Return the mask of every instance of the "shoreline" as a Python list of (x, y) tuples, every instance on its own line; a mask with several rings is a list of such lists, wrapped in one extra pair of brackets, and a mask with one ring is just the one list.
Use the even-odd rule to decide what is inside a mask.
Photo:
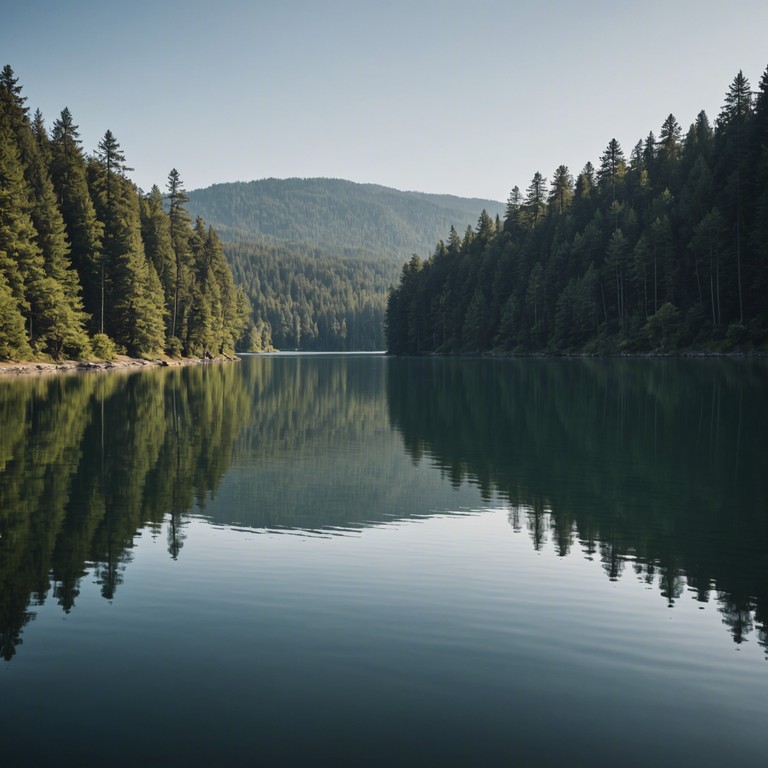
[(405, 354), (401, 355), (384, 352), (386, 356), (396, 359), (455, 358), (515, 359), (524, 358), (557, 359), (670, 359), (674, 358), (687, 359), (727, 359), (764, 358), (768, 357), (768, 350), (716, 351), (700, 350), (658, 351), (634, 352), (500, 352), (487, 351), (446, 353), (442, 352), (429, 352)]
[(215, 357), (189, 358), (173, 358), (165, 356), (150, 359), (134, 358), (119, 354), (113, 361), (87, 361), (67, 360), (56, 362), (28, 361), (20, 362), (0, 362), (0, 377), (9, 376), (38, 376), (56, 374), (88, 373), (99, 372), (133, 370), (144, 368), (172, 367), (229, 362), (240, 362), (240, 357), (223, 355)]

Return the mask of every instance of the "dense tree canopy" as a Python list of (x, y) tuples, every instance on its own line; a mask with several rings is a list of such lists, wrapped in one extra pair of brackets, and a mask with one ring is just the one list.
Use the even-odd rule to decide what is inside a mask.
[(394, 264), (363, 260), (340, 255), (310, 246), (291, 246), (261, 241), (242, 241), (237, 243), (224, 243), (224, 249), (236, 280), (245, 292), (253, 307), (254, 324), (246, 348), (256, 351), (276, 347), (280, 349), (324, 350), (380, 350), (384, 348), (383, 323), (386, 293), (398, 273)]
[(335, 179), (275, 179), (221, 184), (189, 192), (189, 210), (212, 222), (220, 234), (237, 282), (243, 287), (253, 307), (254, 328), (249, 339), (249, 349), (263, 349), (273, 345), (282, 349), (325, 350), (384, 349), (382, 324), (388, 287), (396, 281), (402, 259), (413, 252), (428, 253), (434, 242), (447, 227), (472, 225), (484, 206), (489, 212), (488, 223), (504, 210), (501, 204), (490, 201), (417, 193)]
[(93, 156), (84, 155), (71, 113), (65, 107), (49, 135), (39, 110), (31, 120), (19, 83), (8, 64), (0, 74), (0, 360), (41, 356), (109, 357), (117, 351), (147, 357), (163, 353), (193, 355), (232, 353), (239, 338), (249, 338), (250, 308), (243, 292), (237, 290), (216, 234), (201, 223), (194, 229), (184, 207), (186, 199), (180, 176), (174, 168), (168, 178), (168, 213), (157, 187), (146, 196), (130, 181), (125, 157), (115, 136), (107, 129)]
[(427, 261), (412, 259), (402, 267), (399, 283), (389, 294), (386, 316), (387, 345), (392, 353), (512, 351), (589, 352), (658, 351), (698, 348), (725, 350), (765, 347), (768, 337), (768, 68), (755, 95), (742, 72), (733, 79), (714, 127), (702, 111), (685, 135), (674, 115), (666, 116), (658, 133), (636, 143), (628, 159), (617, 139), (611, 138), (596, 168), (588, 162), (574, 182), (567, 166), (556, 167), (549, 189), (538, 171), (523, 194), (517, 186), (510, 195), (504, 220), (491, 231), (487, 214), (461, 239), (452, 229), (447, 243), (440, 241)]

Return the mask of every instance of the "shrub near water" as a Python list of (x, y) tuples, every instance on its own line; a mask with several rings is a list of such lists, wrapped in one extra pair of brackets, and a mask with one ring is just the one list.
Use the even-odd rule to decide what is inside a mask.
[(113, 341), (105, 334), (100, 333), (94, 336), (91, 342), (91, 346), (93, 354), (96, 358), (107, 361), (114, 360), (117, 356), (117, 350)]

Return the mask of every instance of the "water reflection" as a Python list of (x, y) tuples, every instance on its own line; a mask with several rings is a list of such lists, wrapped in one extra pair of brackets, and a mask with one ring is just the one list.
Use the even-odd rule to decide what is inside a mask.
[(768, 414), (765, 404), (767, 372), (765, 361), (646, 360), (419, 360), (393, 361), (388, 369), (387, 390), (390, 415), (411, 457), (426, 457), (455, 484), (474, 482), (486, 497), (499, 492), (511, 506), (510, 522), (517, 531), (526, 528), (537, 551), (549, 537), (562, 557), (577, 547), (589, 558), (599, 558), (609, 579), (618, 579), (626, 569), (658, 588), (671, 607), (687, 587), (702, 603), (715, 599), (736, 644), (756, 628), (759, 642), (767, 647), (768, 575), (768, 487), (766, 483)]
[(527, 532), (536, 551), (549, 542), (560, 557), (575, 552), (600, 562), (610, 580), (629, 573), (657, 588), (671, 607), (689, 589), (702, 602), (715, 601), (737, 644), (753, 633), (766, 648), (768, 517), (766, 367), (763, 361), (399, 360), (365, 357), (259, 357), (233, 365), (0, 382), (0, 655), (10, 660), (37, 605), (52, 598), (67, 612), (75, 606), (84, 576), (93, 574), (104, 598), (112, 600), (119, 591), (139, 530), (166, 536), (169, 557), (180, 557), (190, 512), (199, 511), (212, 523), (253, 529), (338, 533), (453, 510), (476, 502), (477, 488), (486, 502), (505, 502), (513, 529)]
[(88, 375), (0, 382), (0, 560), (0, 655), (7, 660), (13, 656), (24, 626), (34, 615), (27, 606), (41, 605), (50, 593), (67, 613), (75, 604), (82, 578), (92, 569), (104, 597), (112, 600), (123, 577), (137, 531), (146, 526), (157, 532), (168, 518), (168, 552), (176, 558), (184, 542), (184, 516), (196, 503), (204, 507), (207, 495), (215, 491), (230, 462), (234, 440), (243, 418), (247, 419), (250, 404), (236, 366), (207, 366), (121, 375)]
[[(457, 508), (463, 500), (431, 470), (415, 471), (403, 453), (401, 439), (390, 427), (386, 408), (385, 369), (388, 361), (380, 356), (281, 356), (244, 360), (241, 370), (252, 401), (252, 413), (237, 442), (235, 460), (218, 505), (206, 512), (209, 520), (217, 524), (242, 526), (258, 530), (341, 533)], [(465, 499), (477, 500), (474, 492)]]

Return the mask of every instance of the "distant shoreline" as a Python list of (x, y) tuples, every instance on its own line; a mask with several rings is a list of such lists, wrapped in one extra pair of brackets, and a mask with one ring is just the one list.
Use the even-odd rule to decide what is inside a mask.
[(398, 355), (386, 352), (386, 356), (398, 359), (450, 358), (499, 359), (533, 358), (548, 359), (659, 359), (663, 358), (696, 359), (723, 359), (764, 358), (768, 357), (768, 350), (717, 351), (705, 350), (682, 350), (678, 351), (614, 352), (499, 352), (486, 351), (446, 353), (442, 352), (429, 352)]
[(151, 359), (133, 358), (121, 355), (112, 361), (82, 361), (68, 360), (57, 362), (29, 361), (19, 362), (0, 362), (0, 377), (11, 376), (35, 376), (55, 374), (85, 373), (132, 370), (156, 367), (178, 367), (190, 365), (207, 364), (229, 362), (239, 362), (240, 358), (236, 356), (230, 356), (183, 358), (174, 358), (163, 356)]

